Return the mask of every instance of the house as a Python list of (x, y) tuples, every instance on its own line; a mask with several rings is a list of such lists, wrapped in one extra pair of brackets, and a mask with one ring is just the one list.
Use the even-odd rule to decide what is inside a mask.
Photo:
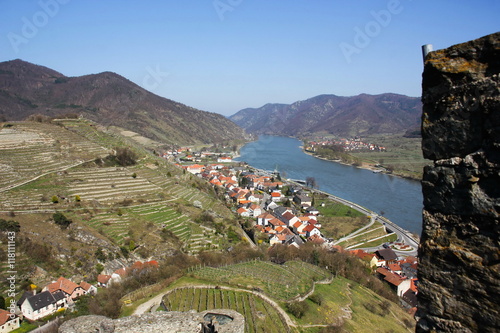
[(26, 298), (21, 305), (21, 310), (25, 318), (29, 320), (34, 321), (52, 314), (56, 312), (58, 308), (57, 302), (52, 293), (48, 290)]
[(411, 285), (411, 279), (403, 277), (398, 274), (394, 273), (387, 269), (383, 267), (379, 267), (376, 271), (380, 277), (388, 283), (390, 287), (396, 291), (398, 296), (400, 297), (410, 289)]
[(259, 205), (255, 204), (251, 204), (249, 208), (252, 212), (252, 216), (255, 217), (257, 217), (261, 215), (262, 214), (262, 210)]
[(369, 263), (370, 267), (373, 267), (377, 265), (378, 261), (377, 257), (374, 254), (365, 252), (366, 251), (359, 249), (355, 249), (357, 250), (350, 250), (349, 253), (356, 256), (361, 259)]
[(18, 316), (14, 314), (12, 314), (8, 311), (1, 309), (0, 310), (0, 333), (7, 333), (12, 331), (20, 327), (20, 321)]
[(217, 162), (220, 163), (228, 163), (232, 162), (232, 158), (230, 157), (218, 157)]
[(277, 244), (282, 244), (285, 240), (286, 242), (286, 235), (282, 234), (276, 234), (272, 236), (271, 236), (270, 240), (270, 244), (271, 246)]
[(296, 234), (300, 235), (304, 235), (305, 237), (305, 232), (303, 232), (303, 230), (306, 226), (306, 225), (302, 223), (299, 221), (300, 222), (295, 222), (292, 227), (292, 228)]
[(107, 287), (111, 278), (111, 275), (109, 275), (99, 274), (97, 277), (98, 286), (103, 287)]
[(97, 289), (95, 286), (88, 283), (84, 281), (83, 280), (80, 284), (80, 286), (84, 291), (86, 295), (94, 295), (97, 293)]
[(287, 211), (281, 216), (281, 220), (289, 227), (294, 225), (295, 223), (300, 221), (300, 219), (292, 213), (288, 211)]
[(274, 229), (279, 226), (286, 226), (286, 224), (279, 220), (280, 219), (274, 218), (270, 220), (269, 219), (269, 223), (273, 229)]
[(241, 207), (236, 211), (237, 213), (238, 214), (243, 217), (250, 217), (250, 211), (247, 209), (243, 207)]
[(312, 204), (311, 198), (309, 196), (301, 194), (296, 194), (293, 199), (293, 200), (297, 205), (302, 206), (306, 205), (307, 206), (311, 206)]
[(395, 273), (400, 274), (402, 273), (402, 270), (399, 264), (395, 263), (390, 263), (392, 264), (387, 265), (389, 269), (390, 270)]
[(320, 212), (314, 207), (311, 206), (306, 208), (306, 212), (315, 216), (318, 215), (319, 215)]
[(300, 245), (304, 244), (304, 241), (297, 235), (287, 235), (285, 240), (284, 244), (288, 245), (292, 245), (298, 248), (300, 247)]
[(271, 193), (271, 200), (274, 202), (279, 202), (281, 201), (283, 197), (281, 193), (275, 191)]
[(83, 288), (70, 280), (63, 277), (60, 277), (58, 280), (53, 282), (41, 290), (44, 291), (48, 291), (53, 294), (58, 291), (62, 291), (64, 294), (68, 303), (72, 302), (77, 298), (85, 294), (85, 292)]
[(314, 225), (308, 224), (302, 231), (306, 233), (306, 237), (311, 237), (312, 235), (316, 235), (321, 236), (321, 233)]
[(257, 224), (260, 225), (266, 226), (268, 225), (270, 220), (275, 218), (274, 216), (266, 212), (263, 213), (257, 217)]
[(397, 255), (396, 254), (392, 249), (388, 248), (386, 249), (382, 249), (375, 251), (375, 254), (378, 260), (377, 266), (387, 266), (392, 263), (395, 263), (397, 259)]
[(197, 174), (202, 173), (202, 172), (205, 168), (205, 166), (204, 165), (194, 164), (195, 165), (190, 165), (186, 167), (185, 167), (187, 171), (193, 174)]
[(315, 234), (307, 238), (307, 241), (315, 244), (319, 244), (320, 245), (325, 243), (325, 240), (319, 235)]

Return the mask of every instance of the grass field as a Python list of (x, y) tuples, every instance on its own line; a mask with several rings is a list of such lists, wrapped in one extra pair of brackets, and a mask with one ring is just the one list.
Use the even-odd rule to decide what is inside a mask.
[(421, 138), (406, 138), (401, 134), (392, 136), (385, 136), (379, 135), (367, 137), (363, 137), (363, 141), (372, 142), (378, 145), (386, 147), (387, 151), (383, 152), (354, 152), (350, 154), (357, 157), (370, 164), (380, 164), (386, 167), (390, 167), (394, 169), (394, 174), (406, 177), (421, 179), (424, 166), (432, 163), (422, 157)]
[[(315, 294), (321, 295), (322, 301), (320, 306), (309, 299), (307, 301), (309, 309), (301, 319), (295, 318), (297, 323), (304, 326), (311, 325), (339, 325), (343, 327), (345, 331), (350, 332), (368, 333), (375, 332), (413, 332), (403, 324), (403, 321), (407, 322), (410, 327), (413, 321), (410, 315), (406, 313), (396, 305), (381, 298), (370, 290), (365, 288), (342, 277), (337, 277), (330, 285), (316, 285)], [(300, 332), (317, 332), (320, 328), (311, 328)]]

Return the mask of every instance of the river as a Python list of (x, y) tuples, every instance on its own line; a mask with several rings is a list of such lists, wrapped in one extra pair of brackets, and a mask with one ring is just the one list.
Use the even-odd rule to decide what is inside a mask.
[(272, 171), (277, 168), (285, 178), (304, 180), (308, 177), (314, 177), (320, 190), (356, 203), (377, 213), (384, 212), (384, 216), (401, 227), (409, 231), (420, 235), (422, 228), (422, 216), (423, 200), (420, 182), (401, 178), (341, 164), (334, 162), (319, 159), (304, 153), (301, 148), (302, 142), (296, 139), (285, 137), (262, 135), (257, 141), (246, 144), (240, 151), (240, 156), (235, 160), (244, 161), (256, 168)]

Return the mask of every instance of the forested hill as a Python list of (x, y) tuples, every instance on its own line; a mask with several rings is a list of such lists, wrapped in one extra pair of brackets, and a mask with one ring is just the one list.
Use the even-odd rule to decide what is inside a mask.
[(0, 120), (23, 120), (32, 115), (40, 114), (51, 117), (63, 114), (76, 113), (104, 125), (114, 125), (128, 129), (160, 142), (182, 144), (205, 143), (216, 143), (241, 138), (244, 134), (240, 128), (220, 114), (202, 111), (154, 94), (144, 89), (116, 73), (106, 72), (76, 77), (68, 77), (51, 69), (20, 60), (15, 60), (0, 63)]
[(345, 97), (333, 95), (321, 95), (303, 101), (299, 101), (292, 104), (267, 104), (259, 108), (250, 108), (244, 109), (231, 116), (230, 119), (249, 132), (259, 134), (271, 134), (293, 136), (316, 133), (327, 133), (344, 136), (366, 135), (380, 133), (394, 134), (402, 132), (418, 125), (420, 120), (422, 105), (419, 98), (387, 93), (378, 95), (369, 95), (365, 94), (349, 97)]

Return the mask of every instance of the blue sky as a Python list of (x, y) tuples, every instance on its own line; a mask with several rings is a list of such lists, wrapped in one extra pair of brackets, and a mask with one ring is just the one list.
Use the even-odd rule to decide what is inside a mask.
[(390, 92), (420, 97), (422, 64), (421, 45), (430, 43), (437, 49), (474, 39), (500, 30), (500, 0), (461, 1), (457, 0), (221, 0), (98, 0), (0, 0), (0, 61), (20, 59), (51, 68), (69, 77), (108, 71), (113, 71), (157, 94), (203, 110), (229, 115), (247, 107), (259, 107), (267, 103), (290, 103), (322, 94), (349, 96), (361, 93), (376, 94)]

